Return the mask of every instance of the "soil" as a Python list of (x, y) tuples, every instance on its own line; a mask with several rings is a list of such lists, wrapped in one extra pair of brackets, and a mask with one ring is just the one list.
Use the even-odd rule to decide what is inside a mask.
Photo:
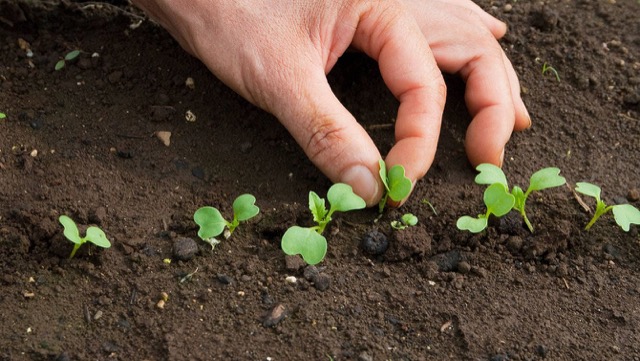
[[(310, 225), (306, 199), (311, 189), (323, 196), (331, 184), (309, 161), (277, 120), (243, 100), (213, 77), (202, 64), (185, 53), (167, 33), (124, 4), (0, 2), (0, 111), (8, 115), (0, 123), (0, 360), (544, 360), (640, 360), (640, 238), (637, 225), (623, 233), (609, 213), (589, 231), (582, 229), (591, 217), (567, 186), (531, 194), (527, 210), (536, 232), (527, 231), (516, 213), (492, 222), (489, 228), (476, 236), (456, 229), (457, 217), (482, 212), (482, 187), (473, 182), (475, 174), (462, 148), (468, 118), (461, 81), (448, 75), (449, 96), (436, 161), (426, 177), (417, 183), (413, 197), (399, 210), (387, 210), (376, 223), (376, 209), (341, 214), (328, 230), (329, 252), (318, 267), (305, 267), (298, 258), (286, 258), (280, 249), (280, 237), (291, 224)], [(526, 186), (530, 174), (544, 166), (559, 166), (570, 185), (586, 180), (602, 186), (604, 200), (610, 204), (627, 202), (639, 207), (640, 165), (640, 3), (635, 0), (482, 1), (477, 3), (509, 24), (509, 33), (501, 42), (520, 76), (524, 98), (534, 122), (530, 130), (514, 135), (507, 148), (504, 169), (511, 183)], [(392, 125), (398, 103), (384, 87), (375, 63), (358, 54), (346, 54), (328, 76), (337, 95), (370, 132), (384, 155), (393, 143)], [(256, 196), (261, 215), (243, 225), (214, 249), (198, 239), (192, 215), (200, 206), (216, 206), (228, 217), (235, 196), (249, 192)], [(113, 246), (105, 250), (84, 244), (73, 259), (67, 259), (73, 245), (65, 240), (57, 217), (69, 214), (83, 229), (94, 224), (104, 229)], [(361, 238), (374, 230), (388, 236), (389, 248), (374, 256), (361, 249)], [(388, 224), (408, 211), (420, 218), (417, 227), (395, 232)], [(74, 48), (83, 52), (57, 72), (53, 66)], [(172, 132), (168, 147), (155, 135), (160, 131)], [(551, 70), (541, 74), (545, 62), (557, 71), (559, 81)], [(188, 111), (196, 121), (186, 121)]]

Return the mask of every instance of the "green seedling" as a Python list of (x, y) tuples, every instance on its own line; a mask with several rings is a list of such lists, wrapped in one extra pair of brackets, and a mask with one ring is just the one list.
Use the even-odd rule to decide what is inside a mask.
[(394, 165), (388, 172), (384, 160), (380, 159), (379, 162), (379, 175), (385, 187), (385, 192), (379, 204), (379, 212), (382, 213), (387, 202), (388, 197), (394, 201), (399, 202), (408, 196), (411, 191), (412, 184), (410, 179), (405, 176), (405, 168), (401, 165)]
[(505, 185), (501, 183), (494, 183), (487, 188), (484, 193), (483, 199), (487, 209), (485, 213), (480, 215), (476, 218), (469, 216), (464, 216), (459, 218), (456, 224), (459, 230), (466, 230), (474, 233), (478, 233), (485, 229), (488, 225), (488, 218), (493, 214), (494, 216), (501, 217), (508, 213), (514, 206), (516, 201), (514, 196), (510, 193)]
[(550, 72), (554, 74), (556, 78), (557, 81), (560, 82), (560, 78), (558, 73), (556, 69), (545, 62), (543, 65), (542, 70), (542, 75), (543, 75), (548, 72)]
[[(525, 223), (531, 232), (533, 232), (533, 227), (528, 218), (525, 209), (527, 198), (532, 192), (560, 186), (566, 183), (565, 178), (559, 175), (560, 171), (558, 168), (549, 167), (541, 169), (534, 173), (530, 178), (529, 186), (525, 192), (520, 187), (516, 186), (512, 188), (511, 193), (515, 198), (515, 203), (514, 208), (520, 213), (523, 218)], [(489, 185), (497, 183), (503, 184), (506, 189), (509, 189), (506, 177), (500, 168), (490, 163), (481, 164), (476, 168), (480, 173), (476, 176), (475, 181), (478, 184), (484, 184)]]
[(300, 254), (306, 263), (310, 265), (314, 265), (321, 262), (325, 257), (327, 249), (327, 243), (326, 239), (322, 234), (326, 227), (332, 219), (333, 214), (338, 211), (343, 212), (365, 208), (366, 204), (364, 200), (353, 192), (351, 186), (341, 183), (335, 183), (328, 191), (327, 196), (330, 206), (328, 210), (325, 204), (325, 199), (320, 197), (314, 192), (310, 190), (309, 197), (309, 208), (317, 225), (310, 227), (291, 226), (285, 233), (282, 238), (281, 245), (282, 250), (288, 255), (295, 255)]
[(424, 204), (428, 205), (435, 216), (438, 216), (438, 214), (435, 208), (430, 201), (426, 199), (422, 199), (421, 202), (423, 204)]
[(59, 218), (59, 222), (63, 225), (64, 229), (63, 235), (69, 240), (75, 244), (69, 257), (69, 260), (73, 258), (76, 252), (82, 244), (89, 242), (99, 247), (106, 248), (110, 248), (111, 244), (102, 230), (94, 225), (87, 228), (85, 237), (80, 237), (78, 228), (75, 222), (69, 217), (65, 215), (61, 215)]
[(627, 233), (630, 229), (630, 224), (635, 224), (640, 225), (640, 210), (629, 204), (623, 204), (608, 206), (600, 199), (601, 191), (600, 187), (590, 183), (584, 182), (578, 182), (575, 190), (580, 193), (592, 197), (596, 200), (596, 209), (594, 215), (588, 224), (586, 225), (585, 230), (589, 230), (600, 217), (610, 211), (612, 211), (616, 223)]
[(5, 119), (6, 118), (6, 114), (2, 113), (1, 111), (0, 114), (0, 119)]
[(80, 52), (79, 50), (74, 50), (69, 52), (65, 55), (63, 59), (59, 60), (55, 65), (55, 70), (58, 71), (62, 69), (66, 66), (66, 62), (68, 62), (73, 60), (79, 56)]
[(256, 198), (250, 194), (244, 194), (237, 197), (234, 201), (232, 206), (233, 210), (233, 217), (232, 221), (228, 221), (223, 217), (218, 209), (208, 206), (200, 208), (194, 213), (194, 222), (200, 226), (198, 236), (203, 240), (211, 245), (213, 249), (220, 241), (214, 238), (225, 232), (224, 236), (228, 239), (241, 222), (249, 220), (259, 213), (259, 209), (255, 204)]
[(414, 215), (410, 213), (407, 213), (402, 216), (400, 221), (395, 220), (391, 222), (391, 227), (397, 230), (403, 230), (409, 227), (414, 226), (418, 223), (418, 218)]

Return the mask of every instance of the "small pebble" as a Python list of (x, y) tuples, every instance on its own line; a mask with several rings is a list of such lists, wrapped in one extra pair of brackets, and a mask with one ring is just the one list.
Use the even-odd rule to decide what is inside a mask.
[(297, 278), (294, 276), (289, 276), (285, 278), (286, 283), (293, 284), (295, 284), (297, 282)]
[(193, 78), (192, 77), (188, 77), (185, 82), (185, 86), (190, 89), (195, 89), (195, 83)]
[(173, 246), (173, 257), (178, 260), (187, 261), (193, 258), (197, 254), (198, 250), (198, 246), (196, 242), (192, 239), (187, 237), (182, 237), (184, 238), (179, 238), (174, 241)]
[(511, 4), (505, 4), (503, 10), (504, 8), (504, 12), (510, 12), (512, 9), (513, 8)]
[(317, 290), (322, 291), (328, 290), (331, 284), (331, 278), (329, 275), (325, 274), (318, 274), (314, 279), (314, 286)]
[(157, 302), (156, 307), (159, 309), (164, 309), (165, 305), (165, 301), (161, 299)]
[(306, 267), (303, 273), (304, 278), (309, 282), (313, 282), (315, 278), (319, 275), (320, 272), (317, 267), (313, 266), (309, 266), (307, 267)]
[(640, 190), (636, 188), (632, 188), (634, 189), (630, 189), (627, 195), (627, 199), (632, 202), (636, 202), (636, 201), (640, 200)]
[(170, 141), (172, 133), (168, 131), (157, 131), (154, 133), (157, 138), (161, 141), (163, 145), (168, 146), (166, 147), (170, 146)]
[(282, 304), (278, 304), (271, 309), (271, 310), (266, 316), (263, 321), (263, 327), (272, 327), (276, 325), (284, 319), (287, 315), (287, 311), (286, 307)]
[(377, 256), (375, 255), (380, 255), (386, 252), (388, 248), (389, 244), (388, 240), (386, 235), (378, 231), (373, 230), (365, 234), (361, 242), (361, 247), (366, 254)]
[(188, 122), (195, 122), (197, 118), (195, 114), (190, 110), (187, 110), (185, 114), (185, 120)]

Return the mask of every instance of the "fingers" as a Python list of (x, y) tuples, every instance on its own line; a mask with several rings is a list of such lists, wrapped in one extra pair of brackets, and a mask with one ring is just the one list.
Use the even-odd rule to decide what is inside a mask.
[(481, 163), (491, 163), (501, 166), (504, 158), (504, 148), (514, 129), (519, 130), (527, 128), (530, 124), (530, 119), (520, 95), (520, 87), (512, 67), (502, 50), (496, 43), (494, 47), (484, 47), (482, 55), (474, 58), (458, 71), (466, 82), (465, 98), (469, 111), (473, 118), (467, 130), (465, 141), (465, 147), (470, 161), (474, 166)]
[(530, 116), (522, 99), (520, 83), (513, 67), (503, 50), (502, 54), (503, 56), (503, 61), (506, 67), (508, 77), (511, 90), (512, 99), (514, 103), (516, 116), (514, 130), (518, 131), (522, 131), (531, 127), (532, 123)]
[(387, 156), (387, 165), (403, 164), (407, 176), (414, 182), (425, 174), (434, 159), (446, 95), (446, 88), (442, 77), (427, 43), (415, 21), (401, 4), (390, 1), (380, 2), (363, 12), (353, 41), (353, 45), (378, 61), (382, 76), (387, 86), (400, 102), (395, 129), (396, 143)]
[[(525, 106), (520, 96), (520, 87), (515, 71), (495, 38), (495, 33), (487, 23), (493, 18), (466, 0), (450, 0), (444, 5), (435, 9), (427, 9), (415, 6), (423, 1), (411, 0), (412, 12), (416, 17), (441, 69), (447, 72), (460, 74), (466, 82), (465, 98), (469, 111), (473, 118), (466, 135), (465, 145), (469, 159), (473, 165), (485, 162), (501, 165), (504, 148), (513, 130), (521, 130), (530, 126), (530, 119)], [(468, 11), (460, 11), (461, 7)]]
[(378, 174), (378, 161), (381, 157), (375, 145), (366, 132), (334, 95), (326, 79), (322, 65), (310, 65), (299, 69), (299, 76), (304, 76), (304, 81), (293, 81), (292, 84), (298, 84), (300, 88), (295, 89), (295, 95), (281, 97), (282, 101), (274, 106), (273, 112), (296, 140), (313, 163), (333, 182), (341, 182), (351, 185), (355, 193), (362, 197), (370, 207), (381, 199), (383, 186)]
[(502, 38), (505, 34), (507, 30), (507, 25), (486, 12), (476, 4), (468, 0), (447, 0), (446, 4), (451, 4), (467, 9), (480, 19), (484, 25), (492, 34), (496, 39)]

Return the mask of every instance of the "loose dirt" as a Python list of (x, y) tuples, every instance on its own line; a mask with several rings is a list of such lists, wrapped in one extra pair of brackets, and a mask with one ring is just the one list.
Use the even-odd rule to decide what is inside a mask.
[[(287, 226), (310, 224), (306, 197), (311, 189), (324, 196), (330, 183), (308, 160), (277, 119), (252, 106), (215, 79), (203, 65), (180, 49), (164, 30), (141, 18), (135, 9), (92, 3), (48, 3), (0, 2), (0, 111), (8, 116), (0, 121), (0, 360), (549, 360), (640, 360), (640, 238), (637, 225), (625, 234), (608, 214), (588, 232), (582, 229), (590, 218), (568, 186), (532, 194), (527, 210), (536, 232), (527, 232), (516, 213), (492, 223), (486, 232), (474, 235), (456, 230), (457, 217), (482, 213), (482, 187), (473, 183), (475, 174), (463, 151), (464, 133), (469, 120), (464, 103), (464, 83), (448, 75), (449, 96), (436, 161), (404, 207), (387, 211), (377, 223), (375, 209), (340, 215), (328, 231), (329, 250), (325, 261), (313, 269), (283, 255), (278, 243)], [(608, 204), (629, 202), (639, 208), (640, 165), (640, 4), (634, 0), (511, 2), (483, 0), (477, 3), (509, 24), (509, 33), (501, 42), (520, 77), (524, 99), (533, 118), (533, 128), (515, 135), (508, 145), (504, 169), (511, 183), (526, 187), (530, 174), (541, 167), (558, 166), (571, 185), (584, 180), (601, 185)], [(337, 95), (369, 131), (384, 155), (391, 148), (397, 103), (384, 86), (375, 63), (358, 54), (346, 54), (328, 76)], [(247, 192), (254, 194), (262, 212), (214, 249), (198, 239), (192, 216), (197, 207), (215, 205), (228, 217), (234, 197)], [(84, 245), (73, 260), (67, 259), (73, 245), (64, 239), (58, 217), (66, 213), (82, 226), (99, 225), (114, 245), (106, 250)], [(372, 230), (385, 234), (390, 242), (387, 252), (375, 256), (362, 251), (361, 239)], [(419, 226), (398, 232), (388, 226), (406, 211), (418, 216)], [(82, 54), (55, 72), (55, 64), (74, 48)], [(544, 63), (556, 69), (560, 81), (549, 71), (542, 75)]]

